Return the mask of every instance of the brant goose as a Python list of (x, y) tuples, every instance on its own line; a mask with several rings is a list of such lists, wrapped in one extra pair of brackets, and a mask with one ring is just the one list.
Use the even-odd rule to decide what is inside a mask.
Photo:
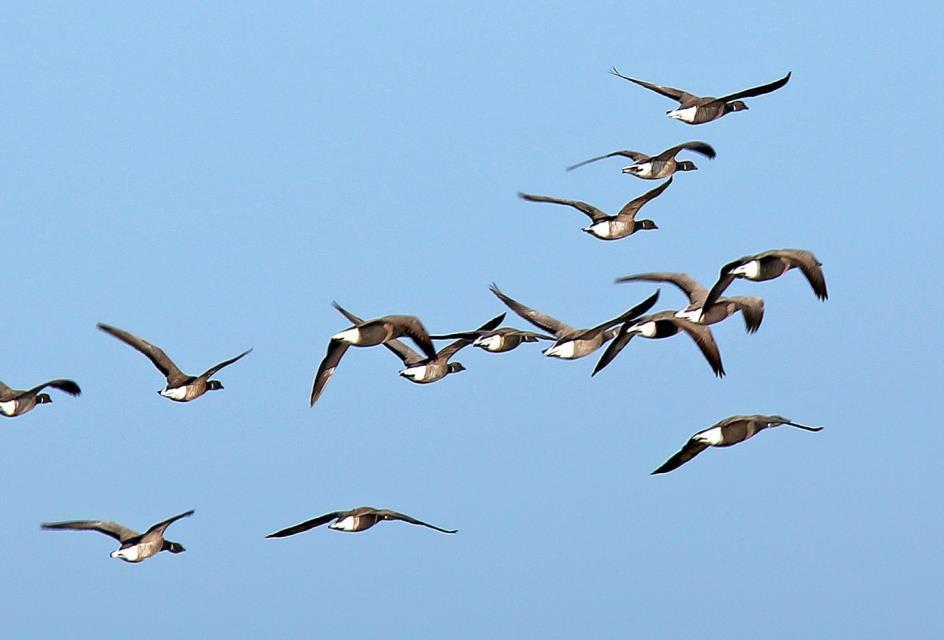
[(81, 389), (74, 381), (66, 379), (56, 379), (44, 383), (28, 390), (13, 389), (0, 381), (0, 415), (8, 417), (15, 417), (29, 412), (38, 404), (52, 403), (52, 399), (48, 393), (38, 393), (48, 386), (65, 392), (73, 396), (81, 395)]
[(411, 524), (424, 526), (443, 533), (454, 534), (459, 530), (448, 530), (416, 519), (404, 514), (390, 510), (364, 506), (349, 510), (332, 512), (273, 533), (266, 536), (266, 538), (280, 538), (303, 532), (322, 525), (334, 520), (328, 527), (332, 529), (347, 532), (359, 532), (370, 528), (379, 522), (387, 520), (400, 520)]
[(746, 331), (750, 333), (755, 333), (762, 323), (764, 312), (764, 300), (758, 297), (732, 297), (720, 298), (705, 312), (703, 308), (709, 290), (685, 273), (656, 272), (638, 274), (617, 278), (614, 282), (667, 282), (675, 285), (688, 296), (690, 303), (685, 309), (676, 312), (676, 316), (696, 323), (710, 325), (721, 321), (739, 311), (743, 313)]
[(614, 337), (617, 332), (616, 325), (633, 320), (646, 312), (655, 304), (659, 295), (658, 291), (644, 301), (618, 317), (588, 329), (576, 329), (556, 319), (527, 307), (511, 298), (499, 290), (494, 282), (489, 288), (505, 304), (523, 318), (538, 327), (555, 335), (557, 339), (554, 345), (543, 351), (546, 356), (567, 359), (575, 359), (583, 357), (597, 350), (606, 342)]
[(748, 109), (742, 98), (756, 97), (776, 90), (784, 86), (790, 79), (791, 73), (780, 79), (768, 84), (748, 89), (719, 98), (709, 97), (699, 97), (678, 89), (654, 84), (622, 75), (614, 66), (609, 72), (620, 78), (637, 84), (676, 101), (680, 103), (678, 108), (668, 111), (666, 115), (671, 118), (679, 120), (688, 124), (700, 124), (716, 120), (729, 113)]
[(462, 338), (473, 339), (473, 346), (481, 348), (492, 353), (498, 353), (512, 350), (523, 343), (532, 343), (541, 340), (557, 341), (555, 337), (510, 327), (502, 327), (494, 330), (480, 330), (450, 334), (434, 335), (430, 338), (435, 339), (453, 339)]
[(695, 323), (677, 316), (677, 311), (667, 310), (624, 323), (613, 341), (601, 357), (591, 375), (595, 375), (610, 363), (636, 334), (649, 339), (659, 339), (673, 336), (683, 331), (692, 338), (708, 362), (716, 376), (723, 377), (725, 374), (719, 350), (711, 332), (707, 326)]
[(783, 425), (787, 425), (810, 431), (820, 431), (824, 427), (815, 427), (799, 424), (781, 416), (748, 415), (744, 416), (733, 416), (722, 420), (714, 425), (693, 435), (680, 451), (674, 455), (660, 467), (652, 472), (653, 475), (670, 472), (689, 461), (710, 446), (726, 447), (745, 441), (764, 429)]
[(657, 225), (651, 219), (635, 220), (636, 215), (643, 205), (660, 195), (673, 182), (671, 177), (664, 184), (629, 202), (615, 215), (609, 215), (594, 206), (582, 201), (562, 199), (546, 196), (518, 193), (520, 198), (534, 202), (543, 202), (566, 205), (575, 208), (590, 217), (592, 223), (582, 230), (602, 240), (615, 240), (625, 238), (640, 230), (647, 230), (658, 229)]
[(708, 293), (704, 304), (706, 308), (711, 308), (731, 283), (737, 278), (744, 278), (754, 281), (765, 281), (774, 279), (794, 268), (799, 268), (808, 281), (819, 300), (826, 300), (828, 296), (825, 279), (820, 263), (813, 253), (799, 249), (781, 249), (767, 251), (738, 259), (725, 265), (720, 271), (719, 278)]
[[(384, 344), (396, 338), (404, 336), (410, 337), (430, 359), (435, 359), (437, 354), (429, 336), (419, 319), (413, 316), (399, 315), (390, 315), (363, 322), (357, 323), (353, 326), (338, 333), (331, 337), (325, 356), (320, 365), (315, 377), (310, 398), (310, 407), (315, 404), (349, 346), (368, 347)], [(336, 308), (341, 308), (335, 303)]]
[(177, 520), (191, 515), (195, 512), (191, 510), (167, 519), (152, 526), (143, 534), (111, 521), (92, 520), (88, 521), (71, 521), (48, 523), (42, 523), (40, 528), (48, 530), (91, 530), (100, 532), (118, 540), (121, 544), (119, 548), (111, 553), (110, 557), (134, 563), (140, 562), (165, 550), (175, 554), (185, 551), (184, 547), (178, 543), (166, 540), (162, 537), (167, 527)]
[[(459, 362), (450, 363), (449, 359), (461, 349), (471, 344), (473, 340), (470, 336), (478, 331), (489, 331), (495, 329), (505, 317), (504, 312), (483, 325), (476, 332), (472, 332), (439, 350), (435, 358), (431, 359), (425, 358), (398, 340), (390, 340), (383, 344), (401, 359), (406, 368), (400, 371), (400, 375), (413, 382), (422, 384), (435, 382), (449, 374), (464, 371), (465, 367)], [(335, 302), (332, 305), (349, 320), (356, 324), (364, 321)]]
[(690, 171), (697, 170), (697, 166), (690, 161), (677, 161), (675, 157), (681, 150), (690, 150), (706, 156), (710, 159), (716, 158), (716, 153), (712, 147), (706, 143), (698, 141), (690, 141), (670, 148), (652, 157), (637, 151), (627, 150), (618, 150), (577, 163), (566, 168), (569, 171), (593, 162), (612, 157), (620, 156), (631, 158), (634, 164), (623, 167), (622, 172), (633, 175), (640, 178), (652, 180), (668, 177), (678, 171)]
[(183, 373), (166, 354), (162, 349), (124, 330), (98, 322), (97, 327), (101, 330), (115, 337), (147, 356), (156, 367), (166, 378), (166, 386), (158, 394), (171, 400), (179, 402), (188, 402), (203, 395), (208, 391), (224, 389), (220, 381), (208, 379), (223, 368), (237, 361), (252, 351), (251, 348), (236, 356), (212, 367), (199, 376), (193, 376)]

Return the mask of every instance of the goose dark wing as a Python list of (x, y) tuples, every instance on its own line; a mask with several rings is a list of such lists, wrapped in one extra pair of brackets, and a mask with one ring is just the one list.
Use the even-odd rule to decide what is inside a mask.
[(716, 376), (721, 377), (725, 375), (720, 353), (711, 331), (708, 326), (694, 323), (684, 319), (672, 317), (671, 320), (691, 337), (702, 353), (708, 362)]
[(699, 141), (689, 141), (670, 148), (658, 154), (655, 158), (661, 160), (667, 160), (674, 157), (682, 150), (689, 150), (700, 154), (712, 159), (716, 157), (716, 152), (709, 144)]
[(419, 363), (427, 359), (427, 358), (414, 350), (402, 342), (396, 339), (392, 339), (382, 344), (401, 359), (404, 365), (409, 366)]
[(534, 310), (516, 301), (500, 291), (496, 284), (493, 282), (489, 289), (505, 304), (521, 317), (530, 322), (539, 328), (554, 334), (558, 339), (577, 332), (574, 328), (552, 317)]
[(439, 340), (474, 339), (492, 332), (488, 331), (470, 330), (472, 331), (468, 331), (442, 334), (431, 334), (430, 337), (433, 340)]
[(398, 335), (410, 337), (425, 354), (431, 359), (437, 356), (436, 350), (432, 343), (428, 333), (418, 318), (414, 316), (385, 316), (380, 320), (388, 322), (394, 326)]
[(117, 338), (146, 356), (170, 382), (174, 383), (188, 380), (189, 376), (182, 373), (162, 349), (124, 330), (99, 322), (96, 326), (101, 330)]
[(379, 509), (374, 513), (384, 519), (389, 520), (400, 520), (408, 523), (427, 527), (443, 533), (454, 534), (459, 530), (452, 530), (444, 529), (426, 522), (414, 518), (405, 514), (386, 509)]
[(758, 297), (745, 297), (741, 296), (727, 299), (732, 302), (741, 310), (745, 324), (746, 331), (749, 333), (754, 333), (760, 328), (764, 315), (765, 308), (763, 299)]
[(824, 274), (821, 268), (821, 264), (816, 258), (814, 254), (806, 250), (794, 249), (787, 249), (774, 252), (765, 252), (771, 254), (778, 255), (791, 263), (801, 270), (811, 286), (816, 296), (821, 300), (826, 300), (828, 297)]
[[(397, 339), (387, 340), (383, 345), (401, 359), (404, 364), (408, 366), (424, 361), (424, 357)], [(345, 309), (336, 302), (332, 302), (333, 307), (337, 310), (356, 326), (364, 324), (364, 320)]]
[(278, 538), (285, 537), (300, 533), (322, 525), (341, 516), (347, 512), (332, 512), (306, 521), (270, 534), (265, 538)]
[(35, 395), (43, 389), (47, 387), (55, 388), (68, 394), (73, 396), (77, 396), (81, 394), (81, 389), (74, 381), (66, 379), (57, 379), (55, 380), (48, 381), (29, 390), (23, 395)]
[(753, 416), (756, 418), (764, 422), (768, 423), (768, 426), (772, 427), (780, 425), (787, 425), (808, 431), (815, 432), (821, 431), (825, 428), (821, 426), (815, 426), (802, 424), (785, 417), (777, 415), (771, 416)]
[(666, 473), (674, 470), (692, 459), (710, 446), (706, 443), (691, 438), (683, 447), (680, 451), (675, 454), (662, 465), (651, 473), (652, 475)]
[(200, 376), (202, 378), (208, 379), (223, 368), (232, 364), (250, 353), (253, 349), (251, 348), (232, 358), (215, 365), (209, 369)]
[(747, 89), (719, 98), (721, 100), (727, 102), (744, 98), (759, 96), (776, 90), (787, 84), (793, 72), (789, 72), (786, 76), (771, 83)]
[(681, 103), (696, 98), (696, 96), (675, 88), (659, 85), (636, 79), (623, 75), (613, 66), (610, 70), (611, 74), (623, 79), (629, 81), (660, 94), (671, 99), (679, 101)]
[(358, 316), (349, 311), (343, 307), (335, 301), (333, 301), (332, 306), (350, 321), (353, 325), (358, 326), (364, 324), (364, 320)]
[(640, 152), (631, 150), (618, 150), (599, 156), (588, 159), (566, 167), (567, 172), (590, 163), (609, 158), (618, 156), (630, 158), (635, 162), (640, 162), (649, 159), (649, 156)]
[(155, 534), (163, 535), (164, 530), (172, 523), (180, 519), (193, 515), (194, 510), (188, 510), (188, 511), (171, 517), (153, 525), (145, 532), (144, 536)]
[(118, 523), (111, 521), (92, 520), (86, 521), (68, 521), (48, 523), (42, 523), (41, 528), (47, 530), (90, 530), (99, 532), (109, 536), (117, 540), (122, 543), (130, 539), (140, 536), (141, 534)]
[(518, 196), (525, 200), (533, 202), (540, 202), (558, 204), (569, 206), (575, 208), (591, 218), (594, 223), (608, 218), (608, 214), (597, 208), (583, 201), (564, 199), (546, 196), (523, 193), (519, 192)]
[(651, 200), (659, 196), (672, 183), (673, 179), (671, 176), (667, 181), (639, 197), (636, 198), (627, 203), (616, 215), (617, 218), (634, 218), (639, 209)]
[(684, 292), (692, 304), (698, 304), (700, 300), (704, 300), (708, 290), (687, 274), (672, 272), (649, 272), (620, 277), (615, 280), (616, 283), (631, 282), (666, 282), (674, 285)]
[(320, 364), (314, 380), (310, 400), (310, 406), (313, 406), (320, 396), (325, 386), (334, 373), (349, 345), (348, 343), (337, 339), (331, 339), (328, 346), (325, 357)]
[(720, 297), (728, 287), (737, 277), (730, 273), (736, 268), (754, 259), (754, 256), (746, 256), (731, 262), (722, 267), (719, 272), (719, 278), (709, 291), (703, 305), (703, 309), (707, 311)]
[(0, 382), (0, 401), (5, 402), (15, 399), (20, 396), (22, 392), (11, 388), (3, 382)]
[(636, 335), (628, 330), (631, 323), (627, 322), (622, 327), (614, 339), (609, 344), (597, 363), (591, 375), (593, 377), (610, 363), (630, 341)]

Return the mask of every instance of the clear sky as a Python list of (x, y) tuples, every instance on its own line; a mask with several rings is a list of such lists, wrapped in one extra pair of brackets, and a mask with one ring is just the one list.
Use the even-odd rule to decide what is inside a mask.
[[(771, 6), (725, 1), (709, 3), (124, 3), (8, 3), (0, 7), (3, 113), (0, 123), (0, 214), (4, 232), (0, 380), (23, 389), (56, 376), (76, 379), (84, 391), (0, 424), (0, 480), (3, 486), (0, 613), (7, 638), (422, 637), (483, 638), (940, 638), (941, 429), (930, 413), (941, 388), (939, 251), (942, 239), (939, 110), (942, 9), (939, 4), (788, 3)], [(348, 326), (329, 304), (335, 299), (360, 316), (414, 313), (435, 333), (474, 328), (502, 310), (487, 284), (576, 326), (591, 326), (641, 301), (655, 286), (612, 283), (616, 276), (651, 270), (684, 271), (710, 286), (721, 264), (746, 254), (782, 247), (807, 248), (823, 262), (831, 298), (821, 304), (797, 271), (769, 283), (736, 282), (730, 293), (765, 297), (767, 315), (757, 335), (746, 335), (739, 317), (714, 327), (728, 376), (718, 381), (688, 338), (634, 342), (605, 372), (590, 380), (595, 357), (569, 362), (544, 358), (533, 344), (499, 356), (468, 348), (459, 355), (468, 370), (425, 387), (397, 377), (400, 363), (384, 349), (351, 349), (316, 407), (307, 407), (311, 382), (330, 335)], [(565, 165), (618, 148), (656, 152), (686, 140), (704, 140), (718, 150), (643, 210), (660, 228), (608, 244), (579, 231), (587, 220), (575, 210), (517, 200), (518, 191), (582, 199), (611, 211), (656, 185), (621, 174), (616, 160), (565, 173)], [(97, 321), (120, 326), (158, 344), (191, 374), (253, 346), (255, 352), (218, 374), (226, 389), (182, 406), (157, 396), (164, 380), (144, 357), (94, 328)], [(104, 518), (139, 529), (192, 507), (197, 513), (168, 530), (188, 551), (133, 565), (108, 558), (114, 541), (93, 532), (40, 532), (40, 521)], [(794, 74), (787, 86), (714, 123), (691, 127), (664, 117), (674, 102), (607, 74), (612, 65), (629, 75), (707, 95), (721, 95)], [(649, 475), (693, 434), (730, 414), (777, 413), (827, 429), (817, 434), (781, 427), (733, 448), (711, 450), (666, 477)], [(393, 508), (460, 532), (454, 536), (389, 522), (357, 535), (319, 529), (284, 540), (263, 539), (272, 531), (326, 512), (365, 504)], [(663, 286), (658, 309), (685, 304), (677, 290)]]

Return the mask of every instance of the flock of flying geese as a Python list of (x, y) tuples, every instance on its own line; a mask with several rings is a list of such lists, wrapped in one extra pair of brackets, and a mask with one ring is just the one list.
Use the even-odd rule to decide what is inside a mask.
[[(658, 290), (640, 303), (616, 317), (589, 328), (578, 329), (516, 301), (493, 284), (489, 287), (504, 305), (542, 332), (499, 326), (505, 318), (504, 312), (472, 331), (437, 335), (429, 334), (417, 316), (389, 315), (365, 321), (334, 302), (334, 306), (352, 325), (332, 336), (314, 380), (309, 403), (315, 405), (349, 347), (385, 346), (404, 363), (400, 375), (415, 383), (428, 384), (465, 369), (461, 363), (449, 361), (462, 349), (471, 345), (492, 353), (509, 352), (522, 344), (545, 340), (553, 343), (543, 351), (545, 356), (571, 360), (585, 357), (607, 345), (591, 375), (596, 375), (618, 355), (635, 336), (657, 340), (684, 332), (694, 341), (718, 378), (725, 374), (719, 350), (709, 327), (740, 311), (749, 334), (760, 328), (765, 306), (761, 297), (723, 296), (735, 280), (765, 281), (774, 279), (795, 268), (801, 271), (820, 300), (828, 298), (820, 261), (810, 252), (800, 249), (774, 249), (740, 258), (722, 266), (717, 280), (709, 290), (686, 274), (669, 272), (642, 273), (618, 278), (616, 282), (670, 283), (680, 289), (690, 300), (686, 308), (648, 313), (660, 298)], [(527, 201), (567, 205), (585, 214), (592, 222), (582, 230), (602, 240), (619, 240), (642, 230), (658, 229), (651, 219), (636, 220), (639, 209), (670, 187), (675, 173), (698, 169), (691, 161), (675, 159), (681, 151), (691, 151), (714, 159), (716, 151), (705, 142), (689, 141), (652, 156), (630, 150), (615, 151), (571, 165), (568, 170), (611, 157), (626, 157), (633, 161), (621, 172), (648, 180), (668, 179), (663, 184), (626, 204), (616, 215), (609, 215), (586, 202), (522, 193), (518, 195)], [(182, 372), (161, 348), (124, 330), (100, 322), (98, 328), (145, 355), (167, 380), (159, 394), (173, 401), (188, 402), (224, 386), (212, 376), (250, 353), (252, 348), (211, 367), (197, 377)], [(115, 538), (121, 545), (110, 557), (138, 563), (162, 551), (181, 553), (185, 547), (164, 538), (165, 530), (176, 521), (195, 513), (191, 510), (158, 522), (142, 533), (111, 521), (87, 520), (42, 523), (42, 529), (93, 530)], [(745, 441), (763, 429), (786, 425), (810, 431), (822, 430), (775, 415), (740, 415), (727, 418), (693, 435), (681, 449), (652, 473), (671, 472), (711, 446), (724, 447)], [(718, 98), (699, 97), (680, 90), (624, 76), (613, 67), (610, 73), (677, 101), (680, 105), (666, 114), (689, 125), (708, 123), (730, 113), (749, 109), (742, 99), (773, 92), (788, 83), (790, 74), (774, 82)], [(349, 510), (331, 512), (270, 534), (266, 538), (282, 538), (330, 523), (328, 528), (350, 532), (363, 531), (384, 520), (398, 520), (447, 533), (457, 533), (388, 509), (360, 507)], [(73, 380), (54, 379), (27, 390), (12, 389), (0, 381), (0, 415), (11, 417), (23, 415), (38, 405), (53, 402), (46, 387), (77, 397), (82, 391)], [(432, 343), (437, 340), (452, 341), (438, 351)], [(411, 339), (421, 353), (404, 344), (401, 338)]]

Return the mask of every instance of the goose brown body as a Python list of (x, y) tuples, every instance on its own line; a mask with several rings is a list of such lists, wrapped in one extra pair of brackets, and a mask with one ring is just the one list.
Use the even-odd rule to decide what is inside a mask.
[(111, 557), (134, 563), (143, 561), (162, 551), (168, 551), (175, 554), (186, 550), (181, 544), (164, 539), (164, 533), (168, 526), (178, 520), (192, 515), (195, 511), (189, 510), (153, 525), (143, 534), (112, 521), (91, 520), (42, 523), (41, 528), (47, 530), (90, 530), (105, 534), (119, 541), (121, 545), (118, 549), (111, 553)]
[(661, 466), (651, 473), (655, 475), (669, 472), (686, 463), (706, 449), (711, 446), (720, 447), (727, 447), (743, 442), (765, 429), (782, 425), (789, 425), (803, 430), (815, 432), (822, 430), (822, 427), (807, 426), (777, 415), (768, 416), (755, 414), (732, 416), (724, 419), (712, 426), (693, 435), (680, 451), (675, 454)]
[(744, 98), (754, 97), (766, 94), (785, 86), (791, 77), (791, 73), (773, 82), (733, 93), (719, 98), (711, 97), (699, 97), (685, 91), (666, 86), (659, 85), (625, 76), (614, 67), (609, 72), (620, 78), (636, 84), (679, 102), (679, 107), (665, 113), (669, 117), (693, 125), (701, 124), (713, 121), (733, 112), (748, 110), (748, 106), (743, 102)]
[(328, 528), (348, 532), (359, 532), (367, 530), (380, 522), (397, 520), (433, 529), (442, 533), (455, 534), (457, 530), (444, 529), (399, 512), (386, 509), (379, 509), (372, 507), (364, 506), (349, 510), (331, 512), (270, 534), (265, 538), (279, 538), (294, 535), (328, 523), (334, 521)]
[(74, 381), (65, 379), (55, 379), (43, 383), (28, 390), (13, 389), (0, 381), (0, 415), (7, 417), (16, 417), (29, 412), (39, 404), (45, 404), (53, 402), (51, 396), (46, 393), (40, 393), (43, 389), (49, 387), (57, 389), (73, 396), (81, 395), (81, 389)]

